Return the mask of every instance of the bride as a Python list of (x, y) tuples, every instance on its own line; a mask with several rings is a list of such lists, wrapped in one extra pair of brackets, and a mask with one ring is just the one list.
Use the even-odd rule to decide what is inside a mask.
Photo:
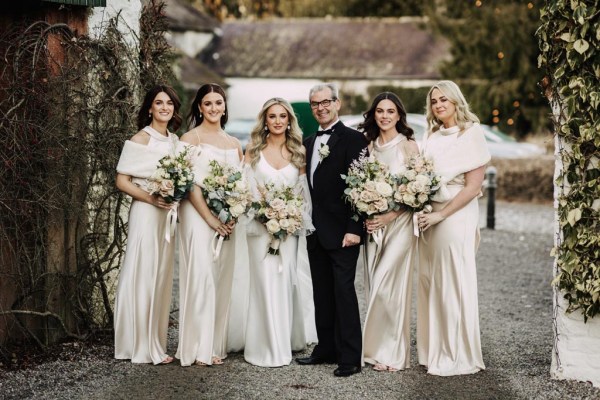
[[(244, 355), (246, 361), (257, 366), (276, 367), (290, 364), (292, 357), (292, 351), (299, 351), (306, 347), (307, 340), (305, 330), (297, 265), (298, 257), (298, 237), (290, 235), (281, 243), (278, 255), (267, 254), (271, 238), (263, 225), (254, 220), (247, 225), (247, 243), (249, 251), (249, 293)], [(305, 171), (305, 150), (303, 146), (301, 133), (291, 105), (281, 98), (272, 98), (264, 104), (258, 116), (258, 122), (251, 134), (251, 142), (246, 151), (245, 159), (247, 176), (254, 193), (258, 196), (257, 188), (268, 183), (279, 185), (295, 186), (304, 198), (303, 213), (304, 225), (302, 230), (310, 232), (314, 229), (310, 220), (310, 202)]]

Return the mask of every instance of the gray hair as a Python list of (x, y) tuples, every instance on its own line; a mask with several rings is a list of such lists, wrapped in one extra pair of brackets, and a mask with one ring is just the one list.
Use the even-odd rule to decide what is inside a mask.
[(330, 89), (332, 94), (332, 98), (335, 99), (339, 99), (339, 91), (337, 86), (335, 83), (327, 82), (329, 83), (324, 83), (318, 84), (314, 86), (310, 89), (309, 96), (309, 101), (311, 100), (310, 99), (315, 93), (326, 89)]

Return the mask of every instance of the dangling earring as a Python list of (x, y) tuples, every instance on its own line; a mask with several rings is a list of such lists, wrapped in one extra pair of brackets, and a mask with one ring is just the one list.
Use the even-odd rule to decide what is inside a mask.
[(264, 131), (265, 135), (268, 134), (268, 130), (269, 132), (267, 125), (264, 126)]
[(227, 115), (226, 114), (225, 110), (223, 113), (223, 116)]
[(291, 128), (290, 123), (289, 125), (288, 123), (287, 128), (288, 134), (290, 132)]
[(149, 113), (149, 118), (152, 119), (152, 113)]

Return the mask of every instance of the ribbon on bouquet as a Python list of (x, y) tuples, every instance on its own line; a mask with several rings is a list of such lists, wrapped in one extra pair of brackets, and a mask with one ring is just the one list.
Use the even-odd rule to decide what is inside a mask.
[(382, 228), (375, 231), (370, 234), (373, 240), (373, 242), (375, 242), (378, 248), (381, 248), (383, 241), (383, 236), (384, 228)]
[(175, 232), (177, 222), (178, 218), (178, 212), (179, 202), (173, 202), (171, 208), (167, 215), (166, 220), (167, 224), (167, 228), (165, 232), (165, 239), (169, 244)]
[(221, 236), (218, 232), (216, 232), (212, 240), (211, 246), (213, 254), (213, 261), (217, 261), (220, 255), (220, 254), (225, 236)]
[(418, 216), (422, 213), (420, 212), (416, 212), (414, 213), (413, 214), (412, 220), (413, 224), (413, 232), (414, 236), (419, 237), (420, 235), (420, 230), (418, 224)]
[(432, 206), (428, 204), (429, 205), (426, 205), (422, 211), (417, 212), (413, 213), (413, 218), (412, 216), (413, 222), (413, 230), (414, 236), (419, 237), (420, 237), (420, 231), (418, 221), (418, 216), (424, 214), (429, 213), (433, 210)]

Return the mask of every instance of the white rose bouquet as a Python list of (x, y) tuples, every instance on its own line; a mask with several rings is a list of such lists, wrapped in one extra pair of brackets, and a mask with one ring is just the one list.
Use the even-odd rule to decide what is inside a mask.
[(272, 182), (263, 186), (259, 186), (258, 190), (261, 196), (260, 200), (251, 204), (255, 211), (255, 219), (264, 225), (271, 237), (268, 253), (274, 255), (278, 255), (279, 251), (280, 243), (286, 239), (288, 235), (298, 234), (301, 230), (303, 225), (302, 209), (303, 203), (303, 198), (297, 194), (295, 188), (287, 185), (276, 186)]
[(345, 199), (350, 203), (354, 212), (353, 218), (356, 222), (361, 217), (370, 218), (375, 215), (398, 210), (400, 205), (394, 197), (395, 189), (395, 179), (385, 164), (381, 163), (372, 157), (367, 157), (365, 148), (361, 153), (358, 159), (353, 161), (349, 168), (348, 175), (340, 175), (345, 181), (347, 187), (344, 192)]
[(349, 168), (348, 175), (340, 175), (345, 181), (347, 187), (344, 192), (345, 199), (350, 203), (354, 212), (352, 219), (358, 221), (360, 217), (369, 219), (378, 214), (399, 210), (401, 204), (395, 199), (396, 182), (395, 177), (389, 172), (389, 168), (384, 164), (378, 161), (373, 157), (367, 157), (365, 148), (361, 153), (358, 159), (353, 161)]
[(165, 235), (165, 239), (168, 243), (174, 234), (177, 218), (177, 210), (180, 201), (186, 197), (189, 191), (193, 190), (194, 175), (189, 153), (189, 146), (185, 146), (184, 150), (175, 155), (168, 155), (160, 159), (156, 170), (147, 181), (147, 191), (152, 195), (157, 194), (164, 198), (167, 203), (172, 203), (173, 205), (167, 216), (168, 229)]
[(424, 211), (429, 212), (431, 207), (430, 203), (433, 196), (439, 188), (440, 180), (440, 176), (435, 174), (433, 162), (429, 159), (427, 159), (420, 155), (416, 155), (409, 159), (406, 170), (396, 176), (396, 180), (397, 188), (394, 194), (395, 201), (400, 203), (411, 209), (415, 212)]
[(178, 202), (186, 197), (187, 193), (193, 189), (194, 176), (189, 154), (189, 146), (186, 146), (183, 151), (175, 155), (168, 155), (160, 159), (156, 170), (151, 177), (147, 179), (147, 190), (152, 195), (157, 194), (164, 198), (167, 203), (171, 203)]
[[(235, 221), (243, 214), (247, 212), (252, 203), (252, 196), (249, 187), (243, 178), (242, 173), (240, 169), (230, 165), (223, 165), (214, 159), (209, 162), (210, 173), (202, 182), (201, 186), (203, 195), (211, 212), (224, 224)], [(224, 240), (229, 239), (226, 236)]]

